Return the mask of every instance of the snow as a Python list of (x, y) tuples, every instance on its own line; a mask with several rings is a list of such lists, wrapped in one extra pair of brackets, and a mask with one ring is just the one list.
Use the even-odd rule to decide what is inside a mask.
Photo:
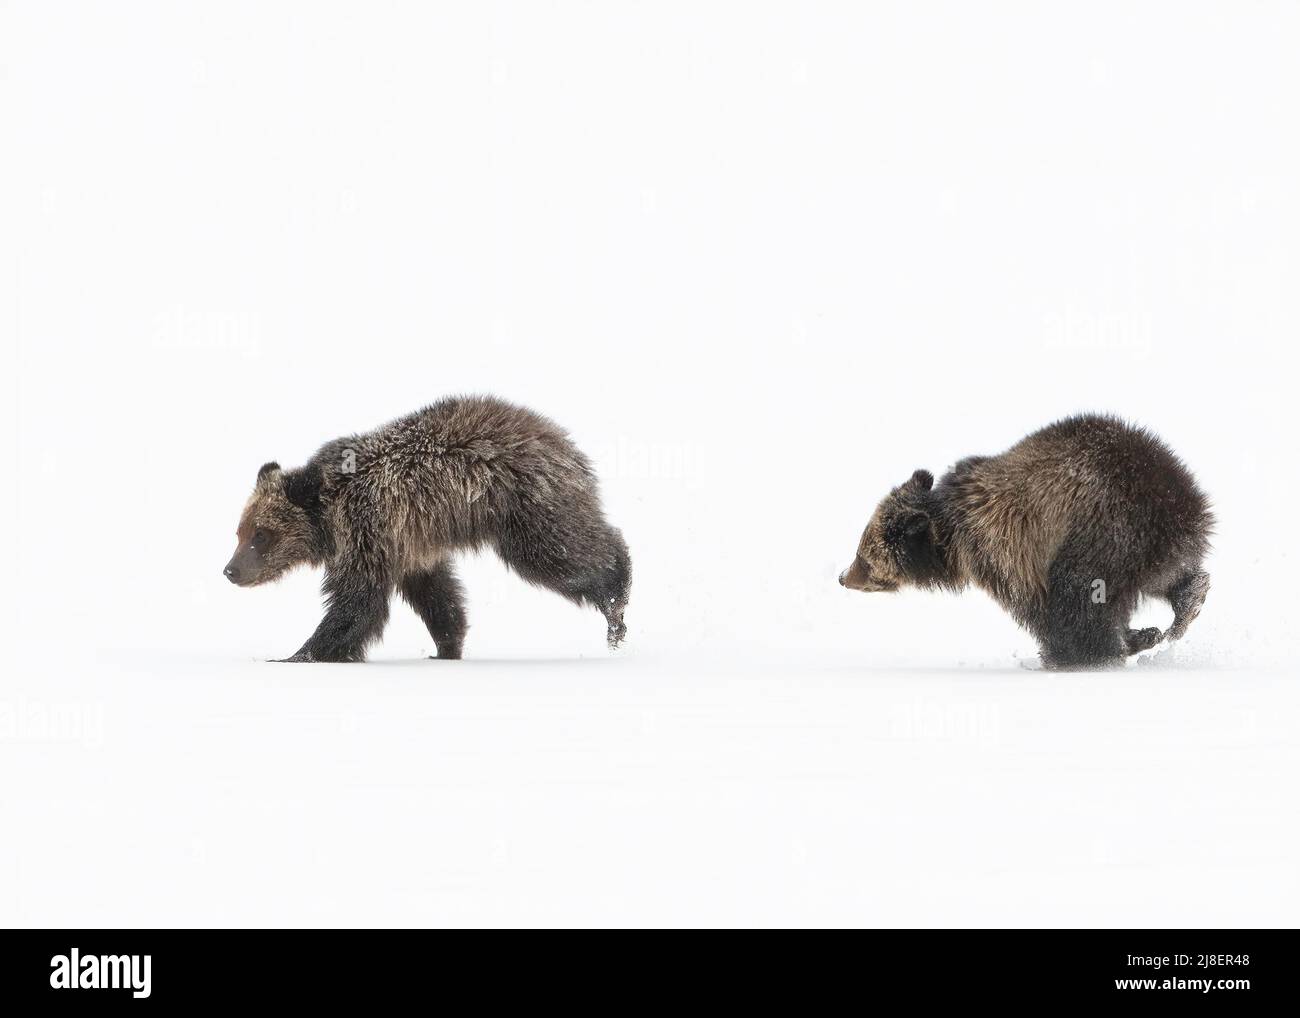
[[(942, 31), (921, 8), (656, 9), (498, 4), (461, 9), (315, 5), (311, 20), (276, 5), (234, 3), (218, 9), (7, 6), (0, 52), (7, 69), (5, 231), (3, 434), (10, 458), (0, 520), (8, 537), (0, 708), (0, 921), (14, 926), (651, 924), (1294, 926), (1300, 911), (1300, 703), (1295, 664), (1296, 355), (1300, 154), (1294, 132), (1300, 14), (1283, 6), (1220, 13), (1094, 5), (1088, 12), (946, 9)], [(463, 564), (472, 624), (463, 662), (432, 661), (429, 635), (400, 602), (373, 661), (360, 666), (282, 665), (319, 620), (318, 576), (303, 571), (268, 589), (236, 590), (221, 577), (240, 510), (262, 462), (301, 463), (321, 443), (460, 391), (490, 391), (555, 417), (592, 456), (634, 561), (627, 644), (611, 656), (600, 616), (523, 585), (488, 555)], [(876, 500), (914, 471), (1000, 450), (1047, 421), (1084, 409), (1119, 412), (1152, 428), (1188, 461), (1220, 517), (1208, 601), (1184, 640), (1111, 673), (1038, 671), (1033, 643), (982, 593), (858, 595), (836, 585)], [(1151, 604), (1134, 624), (1167, 625), (1167, 606)]]
[(6, 821), (27, 836), (5, 847), (13, 871), (8, 921), (56, 925), (495, 924), (1246, 925), (1289, 925), (1297, 900), (1294, 719), (1300, 704), (1294, 681), (1277, 671), (1163, 670), (1040, 676), (1007, 665), (878, 667), (863, 655), (806, 654), (695, 660), (650, 656), (409, 661), (388, 653), (367, 666), (294, 666), (183, 655), (112, 657), (72, 680), (63, 664), (32, 672), (22, 695), (43, 703), (79, 705), (92, 724), (63, 738), (21, 739), (9, 747)]

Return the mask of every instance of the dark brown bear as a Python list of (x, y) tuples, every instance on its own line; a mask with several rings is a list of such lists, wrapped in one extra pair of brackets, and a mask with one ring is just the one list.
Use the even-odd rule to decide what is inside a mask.
[(253, 586), (273, 580), (301, 564), (325, 566), (326, 614), (314, 633), (288, 661), (359, 661), (383, 632), (394, 590), (408, 602), (428, 627), (440, 658), (460, 658), (467, 625), (463, 593), (450, 561), (452, 553), (488, 545), (525, 580), (600, 609), (607, 621), (609, 646), (616, 647), (626, 633), (623, 617), (630, 587), (630, 560), (622, 535), (605, 521), (591, 464), (557, 425), (536, 413), (491, 397), (448, 398), (372, 432), (328, 442), (300, 469), (283, 471), (277, 463), (264, 464), (237, 528), (238, 548), (223, 572), (237, 586)]
[[(1110, 416), (1082, 415), (1064, 419), (1029, 436), (999, 456), (965, 458), (935, 484), (930, 473), (920, 469), (881, 502), (862, 536), (854, 562), (840, 576), (840, 584), (859, 591), (893, 591), (904, 585), (959, 590), (971, 583), (987, 591), (1038, 639), (1046, 668), (1106, 667), (1166, 639), (1179, 640), (1199, 611), (1209, 588), (1209, 577), (1201, 568), (1214, 522), (1208, 501), (1185, 466), (1155, 435)], [(1169, 630), (1127, 628), (1140, 594), (1167, 599), (1176, 614)]]

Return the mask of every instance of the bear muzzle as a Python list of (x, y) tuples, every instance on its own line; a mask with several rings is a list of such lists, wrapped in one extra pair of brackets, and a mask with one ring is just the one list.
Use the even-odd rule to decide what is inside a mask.
[(254, 586), (261, 578), (265, 570), (265, 565), (260, 554), (253, 547), (249, 544), (241, 544), (223, 570), (223, 575), (232, 583), (238, 586)]
[(897, 583), (883, 581), (872, 576), (870, 569), (859, 560), (855, 559), (853, 563), (839, 574), (838, 581), (844, 588), (862, 592), (892, 592), (898, 589)]

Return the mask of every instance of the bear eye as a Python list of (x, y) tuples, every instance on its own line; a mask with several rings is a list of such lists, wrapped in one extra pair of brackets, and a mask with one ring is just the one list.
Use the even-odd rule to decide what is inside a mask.
[(261, 550), (269, 543), (270, 534), (265, 530), (259, 529), (254, 532), (251, 544), (254, 549)]

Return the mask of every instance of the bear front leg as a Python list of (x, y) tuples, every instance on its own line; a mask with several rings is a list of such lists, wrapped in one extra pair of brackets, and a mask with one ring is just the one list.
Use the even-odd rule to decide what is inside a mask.
[(327, 602), (326, 614), (313, 634), (293, 656), (283, 660), (287, 662), (359, 662), (365, 660), (367, 646), (380, 638), (388, 617), (390, 591), (384, 586), (354, 575), (327, 573), (324, 586)]
[(438, 659), (459, 659), (462, 655), (465, 634), (468, 627), (464, 592), (449, 562), (443, 562), (428, 570), (412, 573), (404, 577), (398, 586), (398, 591), (422, 619), (435, 643)]

